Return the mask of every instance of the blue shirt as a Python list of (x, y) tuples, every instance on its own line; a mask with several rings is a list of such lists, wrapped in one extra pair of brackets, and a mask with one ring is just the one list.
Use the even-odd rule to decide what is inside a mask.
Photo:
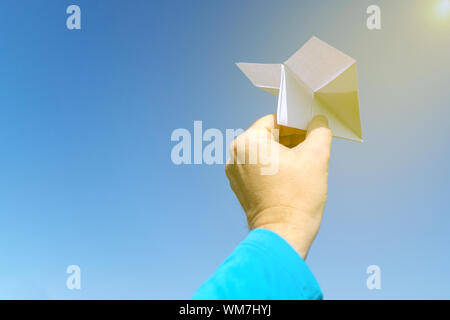
[(315, 278), (302, 258), (284, 239), (272, 231), (264, 229), (255, 229), (249, 233), (246, 239), (239, 244), (233, 252), (216, 271), (198, 290), (192, 298), (196, 300), (278, 300), (323, 299), (321, 290)]

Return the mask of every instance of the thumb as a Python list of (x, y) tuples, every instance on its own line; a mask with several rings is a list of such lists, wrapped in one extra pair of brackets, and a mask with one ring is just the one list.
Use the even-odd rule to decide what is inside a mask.
[(259, 119), (251, 125), (247, 131), (256, 130), (261, 130), (268, 133), (268, 137), (272, 140), (274, 140), (278, 142), (279, 128), (280, 128), (277, 122), (276, 114), (269, 114)]
[(270, 114), (256, 120), (252, 125), (251, 125), (249, 129), (262, 129), (267, 130), (278, 129), (279, 127), (277, 123), (276, 116), (276, 114)]

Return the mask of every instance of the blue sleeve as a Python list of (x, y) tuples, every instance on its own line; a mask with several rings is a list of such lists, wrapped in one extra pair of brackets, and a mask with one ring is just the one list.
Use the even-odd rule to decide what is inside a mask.
[(211, 277), (198, 290), (192, 298), (196, 300), (304, 300), (323, 299), (321, 290), (315, 278), (302, 258), (283, 238), (271, 231), (264, 229), (256, 229), (251, 231), (245, 240), (240, 243), (234, 251), (222, 264)]

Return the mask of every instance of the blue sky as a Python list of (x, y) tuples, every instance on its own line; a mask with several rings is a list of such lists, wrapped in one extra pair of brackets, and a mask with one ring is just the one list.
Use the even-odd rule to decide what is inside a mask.
[[(230, 189), (222, 165), (175, 166), (170, 159), (172, 131), (178, 128), (193, 129), (193, 121), (202, 120), (204, 128), (246, 128), (257, 118), (276, 110), (276, 97), (255, 89), (233, 64), (238, 61), (277, 63), (285, 60), (314, 34), (357, 60), (364, 144), (334, 139), (330, 166), (329, 195), (322, 228), (307, 260), (328, 299), (450, 298), (449, 216), (448, 201), (450, 170), (449, 138), (450, 18), (437, 18), (433, 10), (437, 2), (404, 0), (390, 1), (216, 1), (117, 1), (5, 0), (0, 3), (0, 67), (0, 298), (85, 299), (104, 298), (147, 299), (187, 299), (245, 236), (248, 230), (242, 209)], [(366, 27), (366, 7), (377, 3), (382, 9), (382, 30), (370, 32)], [(66, 9), (72, 3), (82, 7), (82, 29), (70, 31), (66, 29)], [(366, 267), (372, 264), (381, 266), (382, 290), (372, 292), (366, 288)], [(66, 289), (66, 267), (73, 264), (81, 266), (82, 290)]]

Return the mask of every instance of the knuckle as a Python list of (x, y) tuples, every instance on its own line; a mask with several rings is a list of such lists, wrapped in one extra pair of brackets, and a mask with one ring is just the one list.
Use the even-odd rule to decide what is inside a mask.
[(230, 144), (229, 148), (229, 152), (232, 157), (235, 153), (236, 147), (237, 149), (237, 143), (235, 138)]
[(231, 171), (230, 165), (228, 162), (225, 167), (225, 173), (228, 178), (230, 175), (230, 169)]
[(230, 155), (234, 156), (236, 154), (239, 147), (242, 143), (243, 135), (245, 134), (242, 134), (234, 139), (231, 143), (229, 148), (230, 154)]

